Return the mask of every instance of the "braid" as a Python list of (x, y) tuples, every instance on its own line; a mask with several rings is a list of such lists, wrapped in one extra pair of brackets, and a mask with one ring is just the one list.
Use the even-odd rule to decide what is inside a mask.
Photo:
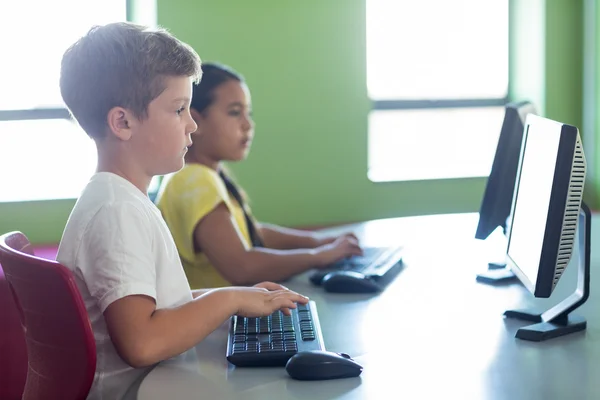
[(219, 171), (219, 175), (223, 181), (229, 193), (234, 197), (241, 207), (243, 211), (245, 218), (252, 246), (255, 247), (264, 247), (264, 244), (252, 219), (249, 214), (245, 201), (239, 190), (232, 180), (227, 176), (223, 170)]

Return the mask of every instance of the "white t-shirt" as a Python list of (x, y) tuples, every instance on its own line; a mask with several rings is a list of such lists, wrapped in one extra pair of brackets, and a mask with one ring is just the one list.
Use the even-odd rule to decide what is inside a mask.
[(90, 319), (97, 347), (97, 363), (95, 377), (88, 399), (108, 400), (119, 399), (124, 395), (131, 384), (147, 372), (149, 368), (135, 369), (124, 362), (117, 353), (108, 333), (103, 313), (112, 302), (129, 295), (146, 295), (155, 299), (157, 309), (175, 307), (192, 300), (191, 290), (182, 267), (178, 253), (170, 232), (159, 211), (149, 199), (129, 181), (112, 173), (102, 172), (94, 175), (82, 193), (70, 215), (58, 251), (57, 260), (73, 271)]

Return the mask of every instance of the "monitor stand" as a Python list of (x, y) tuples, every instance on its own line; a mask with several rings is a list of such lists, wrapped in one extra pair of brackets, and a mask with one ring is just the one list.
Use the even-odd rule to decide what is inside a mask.
[[(478, 282), (493, 285), (497, 285), (517, 282), (518, 280), (515, 275), (507, 265), (503, 259), (494, 261), (488, 263), (488, 271), (477, 275), (475, 280)], [(497, 249), (506, 249), (506, 230), (504, 226), (502, 234), (498, 231), (495, 237), (490, 236), (487, 240), (501, 240), (504, 242), (501, 247), (499, 244), (497, 247), (495, 242), (489, 246), (493, 248), (493, 252), (497, 252)], [(506, 256), (504, 251), (501, 257), (505, 258)]]
[(525, 311), (508, 310), (503, 314), (508, 318), (513, 318), (537, 323), (519, 329), (516, 334), (516, 338), (533, 341), (541, 341), (585, 330), (587, 325), (586, 320), (582, 317), (570, 313), (585, 303), (589, 296), (590, 286), (590, 246), (591, 224), (591, 213), (586, 204), (582, 203), (579, 215), (578, 232), (578, 276), (577, 287), (574, 293), (553, 307), (542, 313), (532, 313)]
[(490, 262), (488, 265), (488, 271), (477, 275), (476, 280), (477, 282), (494, 285), (516, 282), (517, 280), (516, 276), (506, 264)]

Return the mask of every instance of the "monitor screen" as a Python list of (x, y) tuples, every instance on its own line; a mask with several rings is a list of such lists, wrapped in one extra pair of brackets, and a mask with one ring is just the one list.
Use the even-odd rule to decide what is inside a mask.
[(529, 115), (525, 125), (508, 229), (508, 239), (507, 260), (510, 268), (524, 285), (537, 297), (549, 297), (571, 258), (578, 215), (582, 199), (585, 174), (585, 158), (583, 154), (579, 133), (576, 127), (533, 115)]
[(531, 285), (535, 284), (539, 267), (546, 226), (561, 132), (562, 125), (556, 123), (530, 125), (526, 127), (523, 149), (522, 163), (519, 180), (515, 186), (516, 195), (508, 254), (519, 267)]

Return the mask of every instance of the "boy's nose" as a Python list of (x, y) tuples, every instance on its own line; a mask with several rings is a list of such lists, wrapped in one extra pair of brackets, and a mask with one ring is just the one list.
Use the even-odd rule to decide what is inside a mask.
[(192, 118), (191, 123), (188, 127), (188, 135), (189, 135), (197, 131), (198, 127), (198, 126), (194, 120)]

